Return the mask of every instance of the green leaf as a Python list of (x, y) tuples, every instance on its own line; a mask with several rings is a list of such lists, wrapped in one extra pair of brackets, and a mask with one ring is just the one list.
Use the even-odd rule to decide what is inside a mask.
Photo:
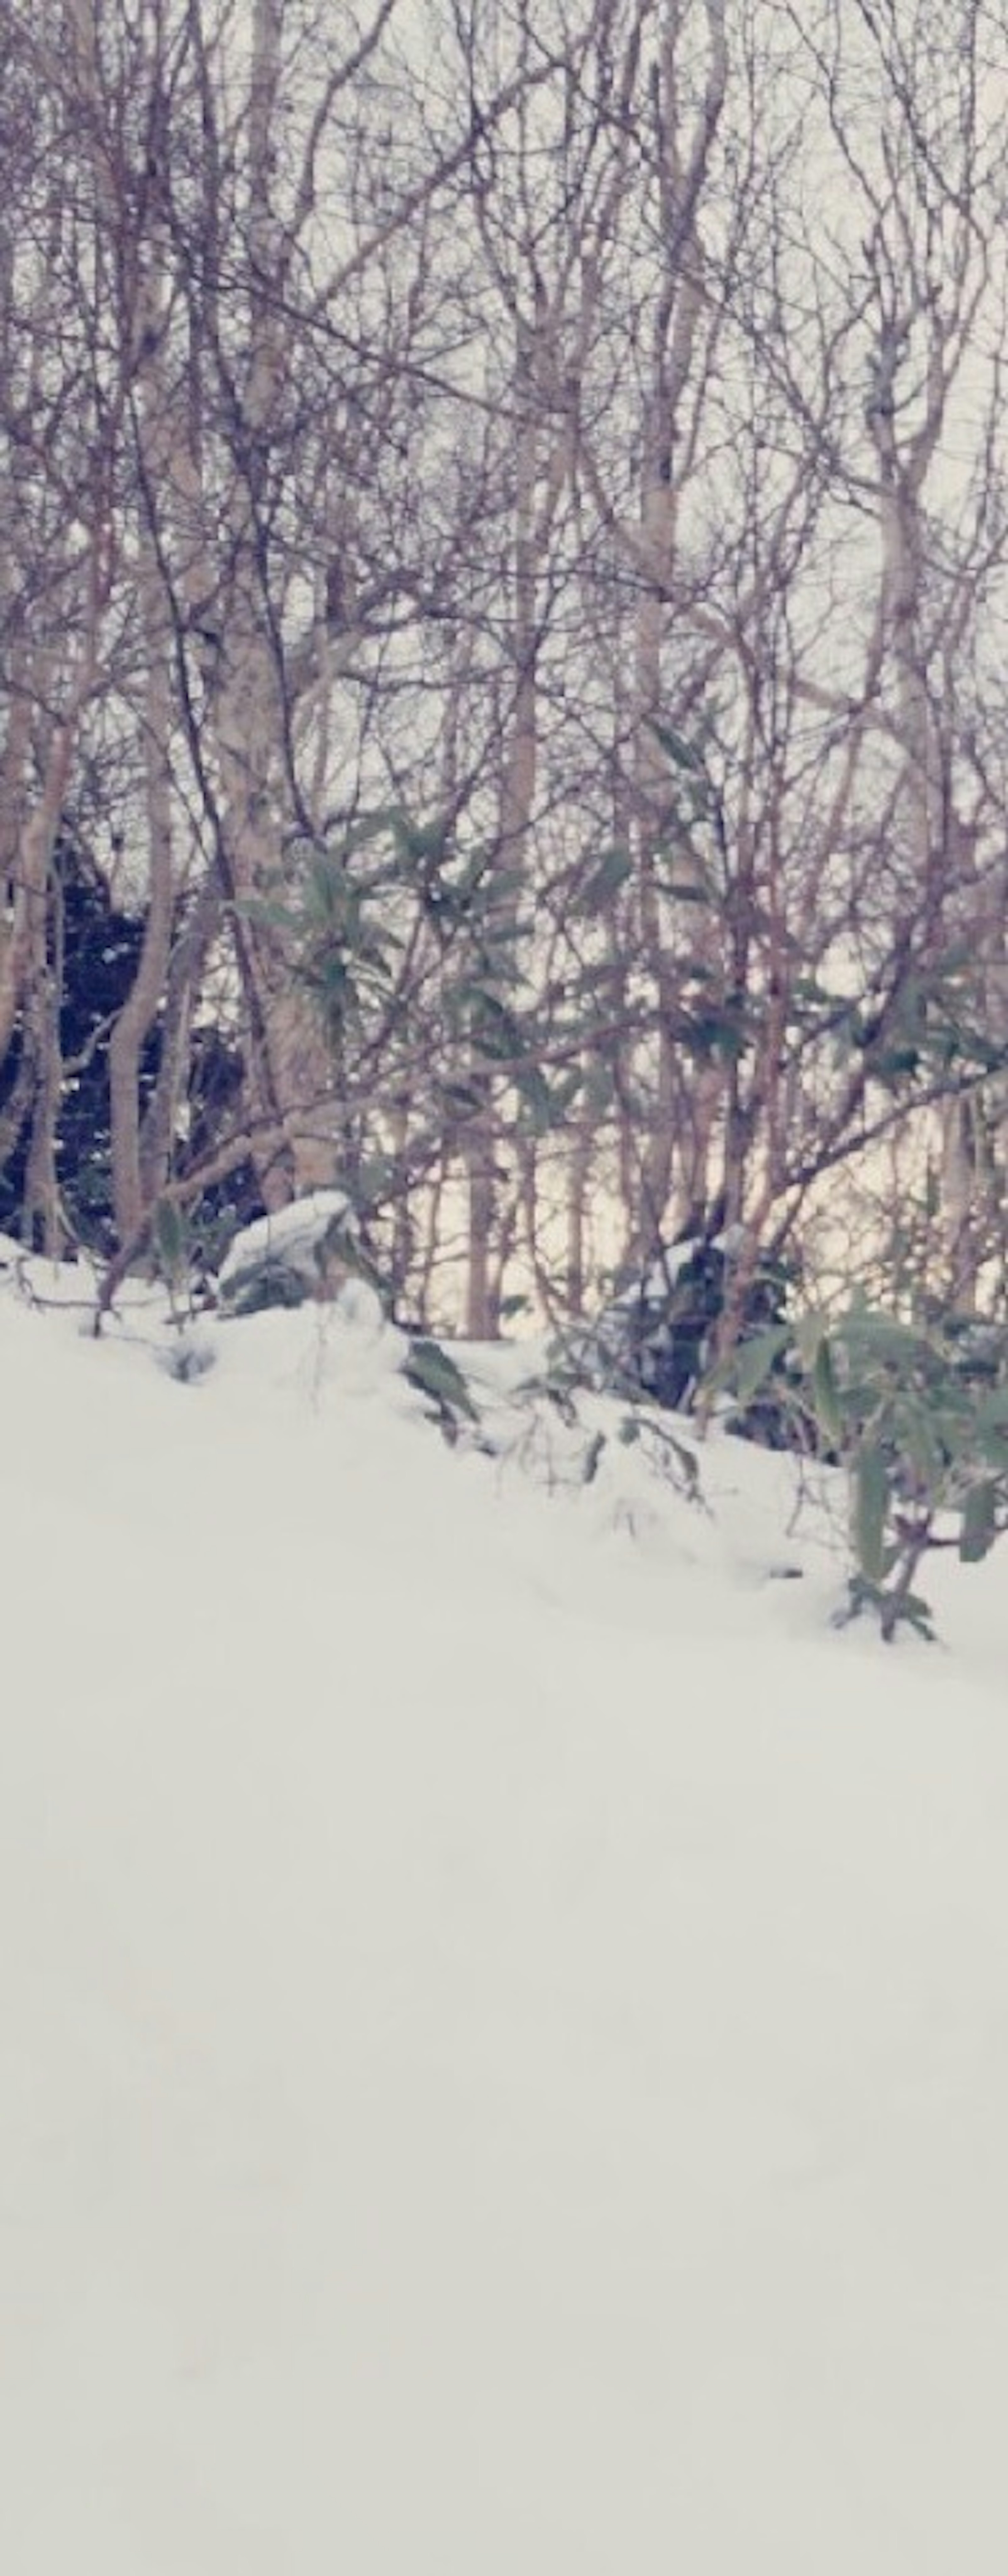
[(445, 1080), (437, 1086), (437, 1101), (442, 1114), (451, 1120), (460, 1118), (467, 1119), (481, 1113), (486, 1104), (486, 1092), (484, 1086), (473, 1079)]
[(676, 767), (694, 775), (704, 775), (703, 763), (696, 749), (677, 732), (653, 718), (648, 718), (649, 729), (668, 757)]
[(632, 873), (632, 860), (627, 850), (619, 845), (614, 845), (600, 854), (581, 892), (581, 907), (587, 914), (595, 914), (605, 909)]
[(901, 1409), (897, 1425), (899, 1444), (909, 1462), (925, 1496), (936, 1498), (946, 1470), (947, 1454), (936, 1422), (932, 1417), (926, 1404), (908, 1404)]
[(674, 1025), (674, 1033), (686, 1050), (699, 1061), (706, 1061), (712, 1058), (730, 1062), (738, 1061), (751, 1047), (751, 1039), (739, 1010), (727, 1003), (722, 1009), (681, 1013)]
[(803, 1370), (812, 1375), (820, 1347), (828, 1337), (829, 1327), (825, 1318), (818, 1310), (797, 1317), (794, 1327), (794, 1339)]
[(585, 1105), (599, 1117), (611, 1105), (615, 1092), (615, 1076), (612, 1064), (600, 1055), (595, 1055), (588, 1065), (584, 1080)]
[(986, 1391), (977, 1396), (975, 1407), (975, 1418), (978, 1430), (984, 1432), (991, 1430), (1002, 1431), (1008, 1429), (1008, 1386), (1001, 1386)]
[(178, 1207), (171, 1200), (163, 1198), (157, 1202), (153, 1219), (153, 1231), (154, 1245), (159, 1266), (166, 1279), (174, 1277), (183, 1266), (186, 1258), (187, 1243), (185, 1222)]
[(408, 860), (418, 863), (441, 864), (449, 853), (448, 826), (444, 819), (425, 824), (413, 824), (404, 816), (396, 816), (392, 826), (397, 845)]
[(846, 1317), (837, 1329), (837, 1338), (861, 1357), (880, 1356), (885, 1357), (894, 1356), (909, 1361), (926, 1352), (927, 1346), (923, 1336), (896, 1318), (883, 1313), (867, 1311)]
[(481, 1055), (493, 1062), (509, 1063), (523, 1055), (525, 1043), (524, 1033), (514, 1014), (492, 991), (480, 986), (474, 993), (471, 1027), (472, 1044)]
[(965, 1563), (978, 1563), (988, 1554), (998, 1534), (997, 1505), (1003, 1489), (996, 1478), (988, 1478), (970, 1488), (963, 1503), (959, 1543), (959, 1558)]
[(333, 850), (326, 852), (331, 857), (336, 857), (337, 863), (348, 855), (387, 835), (394, 838), (408, 827), (402, 808), (397, 805), (372, 809), (354, 818), (344, 830)]
[(247, 918), (264, 927), (297, 930), (303, 928), (304, 916), (302, 909), (277, 901), (251, 896), (236, 899), (232, 907), (234, 914)]
[(584, 1084), (585, 1076), (582, 1066), (576, 1066), (570, 1071), (554, 1078), (551, 1088), (551, 1106), (553, 1123), (561, 1123), (571, 1110)]
[(594, 1481), (607, 1445), (605, 1433), (596, 1430), (589, 1441), (582, 1464), (582, 1481), (585, 1486), (591, 1485)]
[(431, 1396), (442, 1413), (462, 1415), (473, 1423), (479, 1421), (479, 1413), (462, 1372), (454, 1361), (437, 1341), (423, 1337), (411, 1339), (402, 1371), (409, 1383), (423, 1393)]
[(357, 1168), (355, 1186), (355, 1199), (358, 1205), (371, 1209), (380, 1204), (400, 1182), (399, 1168), (394, 1155), (376, 1150), (362, 1158)]
[(916, 1077), (922, 1061), (919, 1048), (912, 1045), (891, 1045), (887, 1047), (877, 1046), (872, 1042), (865, 1050), (870, 1062), (872, 1074), (880, 1082), (897, 1082), (905, 1076)]
[(861, 1449), (856, 1462), (854, 1481), (854, 1539), (859, 1568), (871, 1583), (882, 1583), (887, 1570), (885, 1538), (890, 1499), (888, 1471), (882, 1451), (873, 1444)]
[[(771, 1327), (755, 1334), (739, 1345), (724, 1366), (722, 1382), (729, 1384), (741, 1410), (750, 1404), (769, 1376), (778, 1358), (783, 1354), (791, 1339), (790, 1325)], [(714, 1371), (714, 1381), (722, 1375), (722, 1371)]]
[(514, 1077), (516, 1088), (530, 1115), (532, 1125), (537, 1133), (545, 1133), (556, 1123), (553, 1098), (548, 1084), (540, 1068), (532, 1062), (516, 1068)]

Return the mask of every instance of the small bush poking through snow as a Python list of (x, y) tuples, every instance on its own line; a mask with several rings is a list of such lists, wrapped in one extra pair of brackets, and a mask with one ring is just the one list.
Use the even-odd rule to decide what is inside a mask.
[(237, 1235), (219, 1272), (219, 1300), (222, 1313), (232, 1316), (246, 1315), (272, 1308), (292, 1308), (311, 1300), (325, 1302), (333, 1298), (352, 1275), (359, 1275), (363, 1268), (351, 1207), (342, 1191), (315, 1191), (277, 1214), (256, 1221)]
[[(660, 1250), (641, 1276), (630, 1281), (587, 1334), (579, 1336), (580, 1365), (590, 1382), (636, 1401), (642, 1399), (672, 1412), (693, 1410), (715, 1358), (721, 1318), (737, 1302), (733, 1333), (739, 1347), (784, 1323), (792, 1278), (785, 1264), (766, 1256), (739, 1285), (735, 1264), (735, 1243), (730, 1231), (699, 1229)], [(786, 1386), (788, 1332), (782, 1333), (777, 1364), (765, 1373), (758, 1413), (751, 1407), (737, 1425), (744, 1435), (771, 1447), (798, 1445)]]
[(874, 1612), (887, 1642), (906, 1624), (927, 1638), (933, 1634), (929, 1604), (914, 1588), (918, 1568), (930, 1551), (954, 1548), (964, 1563), (979, 1562), (1008, 1528), (1008, 1331), (954, 1314), (923, 1327), (859, 1305), (835, 1322), (812, 1314), (793, 1326), (776, 1326), (736, 1352), (715, 1374), (715, 1384), (729, 1387), (741, 1414), (759, 1404), (764, 1383), (787, 1349), (794, 1403), (818, 1431), (820, 1451), (842, 1466), (848, 1480), (851, 1554), (848, 1617)]

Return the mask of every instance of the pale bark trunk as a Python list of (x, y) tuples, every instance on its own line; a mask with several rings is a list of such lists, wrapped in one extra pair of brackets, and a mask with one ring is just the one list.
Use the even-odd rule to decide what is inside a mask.
[[(236, 459), (228, 538), (232, 575), (224, 603), (219, 685), (213, 695), (213, 718), (222, 793), (222, 818), (235, 900), (252, 909), (240, 952), (253, 978), (252, 1082), (255, 1112), (265, 1128), (278, 1121), (284, 1144), (279, 1156), (271, 1143), (259, 1166), (266, 1205), (276, 1206), (290, 1195), (334, 1180), (336, 1151), (332, 1063), (319, 1020), (277, 932), (255, 912), (278, 896), (283, 880), (285, 825), (291, 820), (286, 765), (292, 713), (279, 633), (267, 595), (264, 475), (291, 355), (277, 296), (254, 282), (250, 300), (250, 353), (243, 401), (242, 452)], [(253, 281), (278, 281), (282, 267), (283, 235), (274, 210), (274, 167), (281, 72), (282, 0), (256, 0), (248, 101), (249, 171), (249, 235)]]
[[(670, 0), (653, 95), (666, 271), (655, 315), (651, 380), (643, 429), (639, 556), (646, 573), (635, 625), (633, 718), (636, 749), (639, 923), (644, 957), (652, 975), (657, 1003), (655, 1090), (650, 1132), (644, 1141), (633, 1258), (644, 1257), (665, 1220), (677, 1157), (676, 1106), (681, 1076), (680, 1052), (673, 1029), (681, 969), (657, 890), (654, 861), (669, 789), (668, 763), (651, 727), (664, 714), (663, 645), (677, 570), (678, 506), (676, 440), (702, 312), (701, 284), (705, 263), (697, 211), (725, 97), (728, 71), (723, 0), (707, 0), (708, 65), (704, 99), (688, 149), (678, 129), (678, 49), (686, 26), (682, 0)], [(720, 1078), (695, 1074), (697, 1090), (721, 1089)], [(708, 1132), (713, 1122), (713, 1103), (704, 1103), (702, 1126)]]
[[(534, 323), (519, 335), (514, 389), (519, 420), (516, 470), (511, 631), (512, 699), (508, 722), (499, 805), (498, 864), (503, 882), (489, 894), (496, 925), (506, 932), (514, 926), (519, 902), (517, 882), (527, 847), (536, 789), (538, 707), (536, 606), (539, 535), (536, 524), (536, 486), (542, 436), (535, 399), (538, 358)], [(473, 1339), (494, 1338), (499, 1327), (500, 1279), (494, 1240), (500, 1195), (496, 1175), (497, 1135), (490, 1086), (486, 1081), (486, 1105), (468, 1140), (469, 1231), (466, 1330)]]

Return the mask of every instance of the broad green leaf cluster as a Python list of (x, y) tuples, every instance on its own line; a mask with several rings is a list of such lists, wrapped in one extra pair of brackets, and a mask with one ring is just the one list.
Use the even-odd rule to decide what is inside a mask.
[(743, 1424), (773, 1371), (786, 1357), (789, 1398), (797, 1425), (813, 1430), (819, 1454), (841, 1466), (847, 1478), (851, 1558), (849, 1615), (873, 1611), (888, 1641), (902, 1624), (932, 1634), (929, 1605), (914, 1587), (918, 1568), (931, 1551), (952, 1547), (967, 1564), (982, 1560), (1008, 1526), (1008, 1329), (954, 1314), (931, 1322), (907, 1321), (859, 1302), (837, 1321), (810, 1314), (794, 1326), (778, 1326), (743, 1345), (717, 1372), (718, 1384), (728, 1388)]

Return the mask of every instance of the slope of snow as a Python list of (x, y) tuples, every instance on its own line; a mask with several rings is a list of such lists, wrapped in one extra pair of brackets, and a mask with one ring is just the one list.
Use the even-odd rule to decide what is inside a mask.
[[(183, 1386), (157, 1364), (169, 1338), (147, 1305), (102, 1343), (84, 1338), (81, 1283), (61, 1276), (62, 1315), (0, 1297), (5, 1683), (0, 1761), (2, 2386), (1, 2566), (21, 2576), (645, 2576), (996, 2576), (1008, 2546), (1002, 2454), (1008, 2311), (1008, 1805), (1005, 1559), (941, 1573), (942, 1646), (892, 1648), (828, 1625), (839, 1584), (827, 1494), (789, 1531), (790, 1468), (724, 1439), (702, 1457), (703, 1509), (612, 1444), (584, 1492), (540, 1421), (501, 1459), (446, 1450), (399, 1373), (402, 1349), (369, 1299), (195, 1328), (209, 1372)], [(488, 1353), (482, 1372), (504, 1419), (507, 1371)]]

